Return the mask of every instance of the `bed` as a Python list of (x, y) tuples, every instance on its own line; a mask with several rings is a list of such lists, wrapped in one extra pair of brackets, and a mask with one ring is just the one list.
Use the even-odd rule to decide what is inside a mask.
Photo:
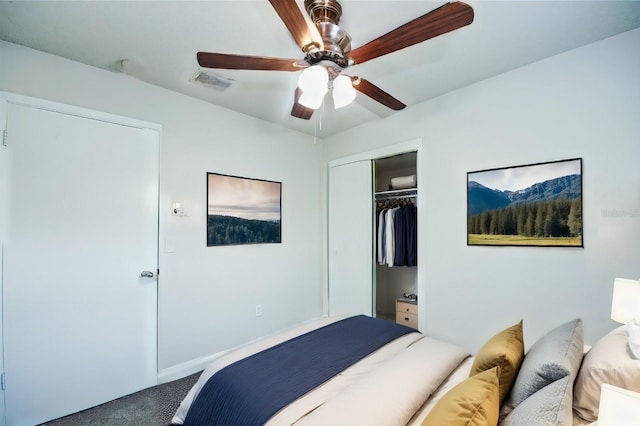
[(173, 425), (202, 426), (222, 424), (311, 425), (463, 425), (588, 425), (596, 420), (600, 384), (606, 382), (633, 390), (640, 385), (640, 361), (628, 357), (622, 332), (619, 328), (605, 336), (584, 355), (582, 320), (576, 319), (554, 328), (532, 345), (525, 357), (522, 321), (493, 335), (474, 357), (460, 346), (426, 336), (412, 329), (383, 320), (360, 315), (346, 318), (324, 318), (303, 324), (276, 335), (253, 342), (216, 359), (203, 373), (182, 402), (172, 420)]

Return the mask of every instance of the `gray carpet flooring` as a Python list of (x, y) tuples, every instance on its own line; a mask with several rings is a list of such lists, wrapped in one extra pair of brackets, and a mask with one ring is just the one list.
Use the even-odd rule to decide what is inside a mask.
[(42, 424), (48, 426), (166, 426), (170, 424), (172, 418), (180, 403), (184, 398), (199, 376), (200, 372), (181, 379), (149, 388), (117, 399), (72, 415), (67, 416)]

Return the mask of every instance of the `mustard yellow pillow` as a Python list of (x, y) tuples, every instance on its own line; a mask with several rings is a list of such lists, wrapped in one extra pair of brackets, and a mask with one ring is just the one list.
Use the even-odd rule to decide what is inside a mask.
[(488, 370), (494, 367), (498, 367), (499, 379), (499, 400), (501, 404), (508, 394), (515, 380), (521, 365), (524, 358), (524, 347), (522, 321), (500, 332), (487, 341), (476, 356), (470, 372), (470, 377), (481, 372)]
[(497, 426), (499, 414), (499, 390), (498, 367), (490, 369), (470, 377), (457, 385), (449, 391), (436, 403), (423, 422), (421, 426)]

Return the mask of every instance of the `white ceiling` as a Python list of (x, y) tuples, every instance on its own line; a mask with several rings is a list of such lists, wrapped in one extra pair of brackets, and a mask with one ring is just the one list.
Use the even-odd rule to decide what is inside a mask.
[[(195, 52), (202, 51), (302, 59), (303, 55), (284, 25), (267, 0), (249, 1), (0, 1), (0, 39), (22, 45), (115, 72), (122, 72), (121, 59), (129, 60), (125, 72), (135, 78), (292, 129), (322, 137), (397, 113), (359, 94), (354, 104), (336, 111), (330, 102), (315, 113), (311, 120), (306, 121), (289, 116), (298, 73), (267, 71), (205, 70), (209, 74), (232, 82), (226, 90), (205, 87), (189, 81), (199, 69)], [(542, 59), (640, 26), (640, 1), (481, 1), (467, 1), (475, 10), (475, 20), (471, 25), (403, 50), (349, 68), (349, 74), (362, 76), (411, 107), (439, 95)], [(380, 1), (341, 0), (343, 14), (339, 25), (351, 35), (353, 49), (439, 6), (445, 2), (392, 0)]]

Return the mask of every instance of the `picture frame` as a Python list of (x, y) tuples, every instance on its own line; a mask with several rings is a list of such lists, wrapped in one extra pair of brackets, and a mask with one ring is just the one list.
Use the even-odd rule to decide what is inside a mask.
[(207, 207), (206, 234), (207, 246), (218, 246), (256, 244), (272, 244), (281, 243), (281, 205), (282, 183), (273, 181), (207, 172)]
[(550, 247), (584, 247), (583, 238), (582, 195), (582, 158), (571, 159), (467, 172), (467, 246), (527, 246)]

